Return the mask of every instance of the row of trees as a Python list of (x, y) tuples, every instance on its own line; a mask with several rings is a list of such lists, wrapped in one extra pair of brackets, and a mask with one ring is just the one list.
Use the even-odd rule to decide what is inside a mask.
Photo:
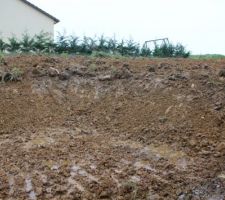
[(184, 46), (180, 44), (175, 45), (171, 44), (164, 44), (151, 49), (145, 46), (141, 47), (141, 45), (132, 40), (124, 40), (118, 41), (115, 37), (111, 38), (108, 38), (102, 35), (103, 36), (93, 38), (84, 36), (82, 39), (76, 36), (68, 36), (64, 34), (58, 34), (54, 42), (47, 33), (41, 33), (32, 37), (25, 33), (20, 41), (15, 37), (8, 38), (8, 41), (6, 42), (0, 39), (0, 51), (5, 52), (15, 52), (19, 53), (24, 52), (51, 53), (55, 53), (82, 54), (86, 54), (90, 55), (94, 52), (100, 52), (105, 54), (127, 56), (162, 57), (188, 57), (190, 54), (190, 52), (186, 50)]

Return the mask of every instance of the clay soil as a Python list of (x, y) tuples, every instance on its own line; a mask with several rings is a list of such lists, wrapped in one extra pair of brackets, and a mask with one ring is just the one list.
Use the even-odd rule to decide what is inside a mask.
[(134, 200), (149, 199), (147, 200), (170, 199), (186, 200), (195, 199), (221, 200), (225, 198), (225, 81), (222, 69), (225, 69), (225, 60), (154, 59), (114, 59), (110, 58), (39, 56), (6, 56), (0, 63), (1, 79), (4, 79), (4, 74), (16, 71), (16, 75), (23, 75), (16, 81), (2, 80), (0, 86), (0, 199), (58, 200), (81, 199), (91, 200), (96, 199)]

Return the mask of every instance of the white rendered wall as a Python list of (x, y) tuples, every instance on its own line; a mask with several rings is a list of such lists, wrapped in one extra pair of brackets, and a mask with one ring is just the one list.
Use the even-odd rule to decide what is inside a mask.
[(23, 2), (19, 0), (0, 0), (0, 38), (6, 39), (7, 38), (12, 36), (16, 36), (19, 40), (26, 31), (30, 36), (32, 36), (41, 32), (42, 31), (48, 33), (53, 37), (54, 31), (54, 20), (46, 16)]

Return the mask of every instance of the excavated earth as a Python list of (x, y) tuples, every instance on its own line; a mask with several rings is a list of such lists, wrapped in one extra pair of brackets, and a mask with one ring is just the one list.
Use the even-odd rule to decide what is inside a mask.
[(87, 200), (102, 199), (125, 200), (156, 200), (160, 199), (197, 200), (201, 199), (212, 200), (225, 200), (225, 60), (157, 59), (115, 59), (109, 58), (42, 56), (7, 56), (0, 60), (0, 199), (59, 200), (82, 199)]

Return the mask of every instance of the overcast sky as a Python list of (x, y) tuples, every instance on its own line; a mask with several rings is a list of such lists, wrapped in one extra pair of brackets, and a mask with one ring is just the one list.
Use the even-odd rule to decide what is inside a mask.
[(55, 26), (55, 30), (61, 32), (65, 29), (68, 34), (74, 34), (80, 36), (91, 36), (104, 34), (106, 36), (112, 36), (115, 34), (118, 38), (133, 39), (141, 43), (146, 40), (164, 37), (168, 37), (171, 42), (180, 42), (183, 44), (195, 54), (216, 53), (225, 54), (225, 0), (29, 0), (34, 4), (60, 19), (60, 23)]

